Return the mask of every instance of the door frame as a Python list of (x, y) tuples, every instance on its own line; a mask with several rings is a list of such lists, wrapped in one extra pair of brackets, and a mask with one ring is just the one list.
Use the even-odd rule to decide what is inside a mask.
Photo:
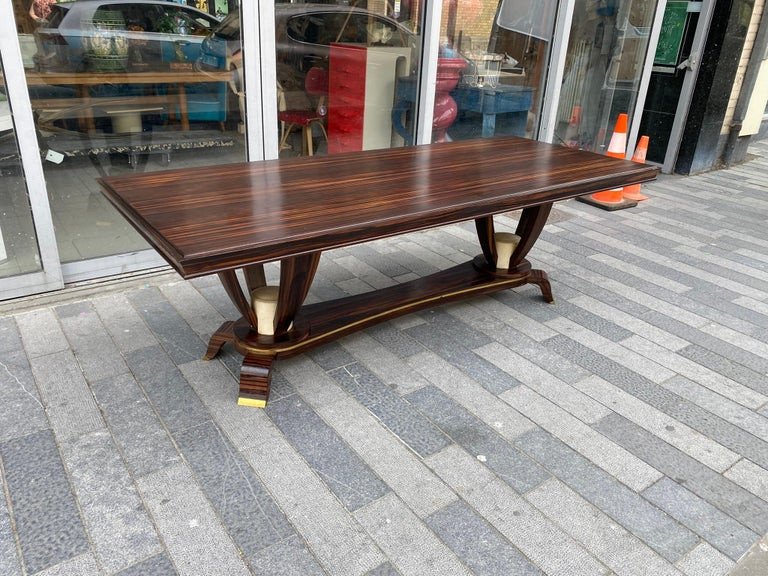
[(20, 164), (25, 177), (25, 182), (42, 270), (0, 279), (0, 299), (6, 299), (63, 288), (63, 278), (51, 212), (34, 123), (33, 114), (27, 88), (20, 45), (17, 36), (11, 0), (0, 0), (0, 20), (0, 56), (2, 60), (7, 98), (11, 109), (15, 136), (20, 156)]
[(702, 0), (699, 16), (689, 56), (682, 87), (680, 93), (673, 123), (666, 149), (662, 172), (670, 175), (674, 170), (687, 121), (694, 90), (698, 76), (701, 55), (703, 54), (710, 26), (716, 0)]

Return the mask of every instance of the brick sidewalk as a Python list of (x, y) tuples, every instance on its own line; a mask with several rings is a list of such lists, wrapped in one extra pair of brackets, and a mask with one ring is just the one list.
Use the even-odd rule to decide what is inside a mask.
[[(0, 481), (5, 497), (0, 508), (0, 574), (161, 576), (166, 575), (517, 575), (718, 576), (727, 574), (768, 529), (768, 142), (753, 147), (756, 158), (742, 166), (692, 177), (664, 177), (642, 189), (652, 198), (633, 209), (609, 213), (573, 201), (559, 204), (531, 255), (535, 265), (550, 272), (556, 303), (547, 306), (532, 286), (400, 318), (278, 365), (267, 410), (236, 406), (238, 356), (228, 349), (220, 361), (201, 362), (209, 334), (236, 312), (214, 277), (185, 282), (169, 274), (104, 295), (63, 299), (0, 317)], [(462, 262), (479, 252), (473, 226), (464, 224), (335, 251), (323, 257), (310, 299), (320, 300), (392, 284)], [(758, 555), (739, 568), (739, 576), (768, 574)], [(499, 228), (514, 226), (513, 219), (500, 217)]]

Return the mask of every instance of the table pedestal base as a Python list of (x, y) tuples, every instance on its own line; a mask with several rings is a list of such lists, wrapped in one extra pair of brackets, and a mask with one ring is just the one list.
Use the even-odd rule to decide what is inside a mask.
[(488, 265), (483, 255), (479, 255), (473, 261), (415, 280), (376, 291), (301, 307), (296, 316), (291, 329), (281, 337), (259, 335), (251, 327), (247, 319), (243, 318), (235, 322), (225, 322), (210, 339), (205, 361), (214, 358), (225, 343), (232, 342), (236, 350), (244, 355), (239, 382), (238, 404), (255, 407), (264, 407), (268, 398), (272, 364), (277, 357), (290, 357), (367, 327), (405, 314), (478, 295), (491, 293), (527, 284), (539, 285), (545, 302), (553, 302), (552, 293), (546, 272), (533, 269), (525, 259), (512, 271), (497, 270)]

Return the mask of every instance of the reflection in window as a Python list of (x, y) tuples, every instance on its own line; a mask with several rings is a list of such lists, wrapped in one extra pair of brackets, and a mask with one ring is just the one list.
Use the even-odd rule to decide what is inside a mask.
[(41, 270), (41, 264), (28, 193), (22, 167), (15, 133), (12, 113), (8, 100), (5, 86), (2, 82), (4, 77), (2, 63), (0, 59), (0, 181), (2, 181), (2, 192), (0, 196), (0, 279)]
[(243, 90), (228, 66), (203, 66), (203, 44), (221, 20), (206, 10), (226, 8), (226, 3), (196, 2), (199, 7), (161, 0), (79, 0), (51, 4), (47, 18), (34, 22), (20, 8), (15, 14), (29, 91), (44, 168), (62, 262), (72, 262), (144, 250), (148, 246), (103, 198), (95, 181), (99, 176), (245, 160)]
[(622, 113), (632, 114), (638, 93), (656, 2), (652, 0), (576, 0), (558, 111), (558, 124), (555, 131), (555, 141), (568, 146), (599, 152), (606, 151), (617, 117)]
[(549, 56), (556, 9), (556, 0), (474, 0), (467, 2), (444, 0), (441, 50), (438, 62), (438, 91), (435, 104), (434, 140), (460, 140), (506, 134), (532, 138), (536, 136)]
[[(369, 2), (365, 5), (275, 3), (278, 116), (280, 135), (280, 153), (282, 157), (386, 148), (412, 143), (420, 42), (416, 25), (418, 18), (410, 9), (410, 2)], [(221, 24), (227, 32), (231, 30), (231, 21)]]

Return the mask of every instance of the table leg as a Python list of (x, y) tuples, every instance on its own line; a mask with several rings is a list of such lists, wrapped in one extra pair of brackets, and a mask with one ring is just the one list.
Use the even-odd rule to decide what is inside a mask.
[(484, 268), (496, 275), (511, 276), (519, 276), (525, 279), (525, 282), (538, 285), (541, 289), (544, 300), (550, 304), (554, 301), (550, 284), (546, 272), (536, 269), (531, 269), (530, 265), (525, 258), (539, 236), (546, 222), (551, 209), (551, 204), (523, 209), (515, 233), (520, 237), (520, 241), (510, 257), (509, 269), (500, 271), (495, 268), (496, 259), (494, 221), (492, 216), (475, 219), (476, 228), (483, 255), (480, 261)]
[(223, 345), (234, 340), (234, 333), (233, 329), (235, 322), (231, 321), (225, 321), (219, 328), (210, 338), (207, 350), (202, 360), (210, 360), (216, 357), (219, 353)]
[(322, 253), (317, 252), (282, 260), (280, 266), (280, 283), (274, 323), (274, 335), (270, 336), (259, 334), (257, 318), (250, 301), (250, 292), (266, 284), (263, 265), (259, 264), (243, 267), (248, 295), (246, 295), (234, 270), (220, 272), (219, 277), (230, 299), (242, 315), (242, 319), (236, 322), (227, 321), (211, 336), (204, 360), (214, 359), (226, 342), (233, 342), (236, 350), (244, 355), (239, 381), (238, 403), (247, 406), (264, 407), (268, 398), (272, 365), (276, 356), (274, 346), (307, 336), (306, 330), (296, 329), (293, 322), (308, 293)]
[(552, 207), (551, 203), (523, 209), (515, 234), (517, 234), (521, 239), (510, 258), (510, 269), (521, 263), (535, 243), (544, 227)]
[(245, 406), (262, 408), (266, 406), (269, 394), (269, 390), (271, 379), (271, 368), (275, 357), (261, 357), (249, 354), (246, 354), (242, 362), (239, 385), (238, 404)]

